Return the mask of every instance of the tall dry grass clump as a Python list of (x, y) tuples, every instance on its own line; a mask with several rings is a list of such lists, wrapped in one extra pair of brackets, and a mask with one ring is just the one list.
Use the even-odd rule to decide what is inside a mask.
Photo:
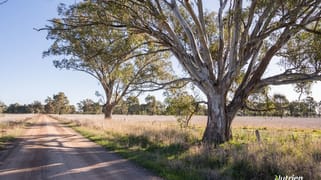
[[(23, 115), (16, 116), (13, 115), (9, 116), (5, 116), (1, 119), (0, 117), (0, 150), (5, 149), (7, 145), (11, 143), (15, 138), (20, 136), (23, 132), (25, 127), (32, 118), (32, 116), (31, 115), (21, 116)], [(16, 118), (16, 119), (14, 118), (15, 116)]]

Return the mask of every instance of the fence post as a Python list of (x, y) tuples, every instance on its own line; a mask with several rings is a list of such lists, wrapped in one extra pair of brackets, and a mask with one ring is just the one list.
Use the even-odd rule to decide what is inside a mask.
[(255, 132), (256, 138), (258, 142), (261, 142), (261, 139), (259, 130), (255, 130)]

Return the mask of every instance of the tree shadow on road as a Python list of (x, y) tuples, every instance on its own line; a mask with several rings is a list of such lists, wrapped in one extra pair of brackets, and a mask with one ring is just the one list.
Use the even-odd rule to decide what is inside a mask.
[(146, 171), (135, 166), (111, 152), (106, 152), (105, 149), (99, 146), (87, 147), (81, 147), (80, 143), (88, 143), (88, 141), (78, 135), (68, 134), (45, 134), (43, 135), (34, 135), (26, 136), (20, 139), (18, 144), (5, 159), (0, 159), (0, 179), (8, 179), (12, 180), (17, 179), (83, 179), (152, 179), (155, 177)]

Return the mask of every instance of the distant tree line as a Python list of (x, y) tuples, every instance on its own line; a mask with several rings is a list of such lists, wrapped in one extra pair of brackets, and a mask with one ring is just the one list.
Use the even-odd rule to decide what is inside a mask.
[(286, 116), (299, 117), (313, 117), (321, 115), (321, 101), (319, 102), (315, 101), (313, 97), (307, 96), (305, 99), (292, 101), (290, 102), (284, 95), (278, 94), (274, 94), (272, 97), (266, 96), (257, 97), (251, 96), (249, 101), (246, 106), (239, 110), (238, 115), (245, 116), (277, 116), (282, 117)]
[(22, 105), (18, 103), (11, 104), (7, 106), (2, 102), (0, 102), (0, 113), (37, 113), (58, 114), (69, 114), (76, 113), (76, 109), (74, 105), (70, 105), (67, 96), (62, 92), (57, 93), (59, 94), (55, 94), (51, 97), (47, 97), (45, 101), (45, 104), (43, 104), (39, 101), (34, 101), (34, 102), (30, 104), (26, 104)]
[[(207, 110), (205, 105), (200, 105), (195, 109), (195, 101), (193, 96), (189, 95), (185, 92), (182, 93), (172, 97), (167, 97), (164, 102), (157, 100), (155, 96), (147, 95), (145, 99), (145, 103), (140, 103), (138, 96), (129, 96), (126, 98), (121, 99), (120, 103), (113, 109), (113, 114), (138, 115), (177, 115), (181, 116), (187, 114), (192, 111), (196, 111), (192, 114), (202, 115), (206, 115)], [(77, 103), (77, 110), (74, 105), (70, 105), (68, 98), (62, 91), (57, 94), (55, 94), (51, 97), (47, 97), (44, 105), (39, 101), (35, 101), (30, 104), (24, 104), (22, 105), (18, 103), (7, 105), (0, 101), (0, 113), (35, 113), (58, 114), (72, 114), (76, 113), (91, 114), (99, 114), (103, 113), (105, 109), (103, 104), (101, 104), (90, 99), (85, 99)]]
[[(135, 96), (130, 96), (123, 100), (116, 106), (114, 110), (114, 114), (138, 115), (176, 115), (181, 116), (190, 113), (195, 107), (194, 101), (195, 101), (191, 95), (183, 94), (178, 97), (170, 97), (172, 98), (167, 97), (164, 102), (158, 101), (155, 96), (148, 95), (145, 99), (145, 103), (140, 103), (139, 98)], [(205, 105), (201, 105), (195, 112), (196, 115), (206, 115), (207, 110)]]
[[(122, 99), (113, 110), (113, 114), (136, 115), (173, 115), (181, 117), (184, 119), (188, 119), (193, 115), (207, 115), (207, 105), (198, 103), (194, 97), (185, 91), (179, 93), (167, 95), (164, 102), (157, 100), (155, 96), (149, 95), (145, 96), (145, 103), (142, 103), (137, 96), (130, 96)], [(277, 116), (282, 117), (286, 116), (303, 117), (307, 117), (320, 116), (321, 112), (321, 102), (317, 102), (310, 96), (308, 96), (304, 99), (290, 102), (284, 95), (279, 94), (275, 94), (271, 97), (266, 94), (262, 91), (249, 97), (247, 105), (241, 109), (238, 113), (239, 116)], [(63, 92), (59, 92), (51, 97), (47, 97), (44, 105), (39, 101), (35, 101), (30, 104), (26, 104), (22, 105), (17, 103), (7, 105), (0, 101), (0, 113), (35, 113), (58, 114), (72, 114), (76, 113), (83, 114), (100, 114), (104, 112), (104, 105), (89, 99), (85, 99), (77, 103), (77, 109), (74, 105), (70, 105), (67, 97)]]

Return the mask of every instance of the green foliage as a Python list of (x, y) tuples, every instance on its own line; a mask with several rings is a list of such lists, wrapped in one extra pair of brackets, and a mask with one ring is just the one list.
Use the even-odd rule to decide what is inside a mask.
[(31, 113), (43, 113), (45, 112), (44, 105), (41, 105), (43, 104), (39, 101), (34, 101), (34, 102), (28, 105), (31, 110)]
[(176, 96), (168, 97), (165, 100), (168, 105), (167, 108), (168, 113), (172, 114), (176, 114), (179, 116), (187, 115), (194, 110), (195, 110), (195, 106), (194, 108), (193, 103), (195, 103), (195, 99), (190, 95), (186, 92), (181, 92), (183, 93), (178, 93)]
[(140, 114), (140, 106), (138, 97), (134, 96), (129, 96), (126, 100), (126, 102), (125, 102), (127, 105), (128, 109), (127, 113), (132, 115), (133, 114)]
[(124, 100), (122, 98), (117, 105), (115, 107), (113, 113), (116, 114), (128, 114), (128, 106)]
[(69, 101), (67, 97), (63, 92), (59, 92), (58, 94), (54, 94), (53, 97), (53, 98), (48, 97), (45, 101), (46, 103), (44, 107), (46, 113), (51, 114), (63, 114), (74, 113), (75, 111), (75, 107), (69, 105)]
[[(309, 53), (310, 44), (317, 41), (309, 36), (304, 43), (294, 40), (293, 45), (285, 45), (292, 41), (296, 35), (302, 32), (309, 34), (315, 30), (321, 18), (319, 11), (320, 7), (320, 0), (307, 1), (303, 0), (283, 1), (269, 1), (265, 0), (253, 1), (225, 1), (217, 2), (217, 13), (209, 13), (204, 10), (205, 1), (168, 1), (164, 0), (154, 1), (119, 0), (110, 0), (106, 1), (92, 1), (99, 9), (102, 14), (113, 16), (112, 20), (104, 19), (97, 24), (104, 24), (112, 28), (120, 29), (127, 28), (129, 32), (139, 35), (144, 34), (156, 40), (171, 51), (191, 78), (192, 82), (205, 94), (208, 100), (210, 114), (208, 123), (208, 127), (215, 127), (213, 131), (205, 130), (204, 141), (219, 143), (216, 139), (230, 139), (229, 133), (230, 125), (238, 110), (245, 106), (247, 98), (253, 93), (269, 85), (273, 85), (303, 83), (313, 81), (319, 81), (321, 77), (320, 58), (314, 58), (313, 53)], [(275, 73), (267, 73), (274, 61), (281, 61), (281, 58), (273, 58), (282, 54), (283, 50), (287, 57), (282, 58), (289, 66)], [(298, 49), (299, 55), (285, 49)]]
[(92, 101), (94, 100), (89, 99), (85, 99), (78, 103), (78, 109), (79, 109), (81, 113), (88, 114), (98, 114), (102, 113), (102, 106), (97, 102)]
[(289, 102), (285, 95), (279, 94), (274, 94), (271, 98), (269, 88), (265, 88), (260, 91), (255, 93), (248, 97), (247, 106), (240, 111), (239, 110), (239, 115), (256, 116), (278, 116), (282, 117), (284, 116), (307, 117), (316, 116), (319, 108), (320, 108), (320, 104), (317, 103), (312, 97), (308, 96), (304, 99), (296, 101)]
[[(40, 101), (34, 101), (33, 103), (29, 104), (21, 105), (18, 103), (10, 104), (8, 107), (4, 106), (3, 112), (8, 113), (43, 113), (44, 111), (44, 107), (41, 103)], [(1, 103), (0, 105), (0, 114), (1, 112)]]
[(47, 97), (47, 99), (45, 101), (46, 105), (45, 103), (44, 109), (45, 107), (45, 112), (48, 114), (54, 114), (55, 113), (55, 109), (52, 98), (51, 97)]
[(6, 113), (32, 113), (32, 109), (27, 105), (21, 105), (18, 103), (13, 103), (15, 104), (10, 104), (7, 108), (5, 112)]
[(275, 108), (276, 114), (277, 115), (281, 117), (283, 117), (285, 115), (285, 111), (284, 111), (286, 107), (288, 107), (289, 102), (288, 101), (284, 95), (280, 94), (274, 94), (273, 96), (273, 100)]
[(143, 34), (134, 34), (125, 28), (117, 29), (111, 28), (103, 24), (93, 23), (103, 19), (107, 22), (114, 18), (106, 14), (100, 10), (98, 5), (89, 1), (85, 1), (68, 7), (61, 5), (58, 10), (61, 18), (51, 19), (51, 26), (47, 26), (48, 34), (47, 38), (53, 40), (53, 42), (48, 51), (44, 52), (44, 56), (54, 55), (60, 57), (60, 60), (54, 60), (55, 67), (63, 69), (71, 69), (85, 72), (94, 77), (100, 82), (105, 92), (106, 100), (106, 107), (104, 108), (105, 116), (109, 116), (116, 105), (120, 102), (123, 97), (133, 93), (139, 93), (148, 90), (158, 89), (164, 85), (161, 84), (172, 79), (172, 74), (171, 63), (166, 59), (170, 56), (160, 44), (154, 42), (154, 40)]
[[(284, 59), (279, 63), (286, 69), (294, 69), (298, 73), (309, 73), (313, 72), (321, 67), (321, 54), (319, 49), (321, 44), (321, 35), (317, 33), (316, 34), (305, 31), (301, 31), (301, 32), (295, 35), (287, 44), (284, 48), (281, 54)], [(306, 85), (310, 86), (312, 81), (309, 81), (305, 83), (298, 83), (297, 90), (299, 91), (304, 88), (305, 84)], [(317, 31), (321, 29), (319, 24), (310, 24), (307, 28), (315, 29)]]
[(190, 95), (185, 91), (181, 92), (179, 92), (172, 94), (165, 99), (165, 103), (167, 104), (166, 112), (169, 114), (172, 114), (177, 116), (178, 117), (177, 119), (181, 126), (182, 127), (187, 127), (192, 116), (198, 109), (196, 101), (193, 96)]
[(147, 114), (151, 115), (155, 115), (158, 114), (157, 104), (156, 97), (154, 96), (148, 95), (145, 99), (146, 104), (147, 108), (146, 107)]

